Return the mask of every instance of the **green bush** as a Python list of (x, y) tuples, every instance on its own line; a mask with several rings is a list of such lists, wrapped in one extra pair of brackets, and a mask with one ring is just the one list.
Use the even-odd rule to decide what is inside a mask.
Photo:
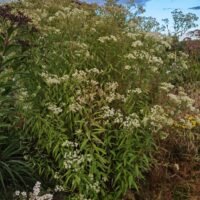
[[(144, 173), (149, 169), (152, 159), (151, 155), (155, 146), (155, 139), (165, 139), (174, 129), (175, 125), (182, 126), (182, 114), (190, 109), (192, 114), (195, 109), (193, 102), (181, 88), (176, 96), (173, 92), (174, 86), (167, 82), (175, 82), (182, 78), (182, 72), (187, 69), (187, 55), (177, 51), (171, 50), (171, 39), (160, 34), (138, 31), (135, 15), (130, 13), (128, 9), (111, 2), (103, 6), (79, 4), (61, 0), (56, 4), (52, 1), (30, 1), (15, 3), (17, 9), (31, 17), (31, 21), (35, 24), (38, 33), (28, 40), (35, 46), (24, 52), (21, 48), (22, 55), (27, 55), (19, 63), (17, 74), (15, 84), (19, 88), (12, 93), (16, 97), (13, 107), (18, 109), (22, 122), (20, 137), (22, 144), (27, 144), (23, 153), (42, 181), (56, 191), (66, 192), (66, 199), (121, 199), (128, 189), (138, 190), (140, 180), (144, 178)], [(193, 128), (188, 123), (189, 130)], [(21, 32), (18, 37), (25, 33)]]
[[(21, 5), (22, 10), (32, 16), (42, 34), (37, 41), (37, 48), (32, 52), (37, 71), (31, 74), (33, 78), (30, 82), (26, 82), (23, 89), (29, 94), (24, 98), (28, 101), (18, 101), (24, 111), (26, 140), (31, 144), (27, 152), (34, 168), (38, 170), (40, 176), (52, 186), (61, 186), (64, 191), (68, 193), (68, 198), (113, 199), (120, 199), (129, 188), (138, 189), (138, 180), (143, 178), (143, 173), (148, 169), (151, 159), (151, 153), (154, 144), (151, 130), (145, 125), (144, 120), (154, 99), (158, 90), (160, 81), (169, 80), (168, 69), (173, 74), (174, 69), (172, 65), (175, 59), (168, 52), (170, 45), (170, 40), (159, 34), (136, 32), (132, 19), (127, 20), (128, 12), (125, 8), (115, 5), (108, 5), (104, 7), (94, 7), (84, 8), (64, 1), (60, 6), (48, 1), (38, 10), (36, 3), (27, 2)], [(184, 61), (182, 56), (177, 56), (175, 65), (181, 69)], [(31, 93), (29, 88), (34, 89)]]

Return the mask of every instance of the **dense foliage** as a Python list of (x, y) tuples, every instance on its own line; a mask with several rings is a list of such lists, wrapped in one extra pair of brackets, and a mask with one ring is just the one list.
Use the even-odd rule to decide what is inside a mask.
[[(145, 173), (156, 164), (155, 151), (163, 141), (170, 141), (176, 138), (181, 144), (188, 141), (194, 145), (194, 150), (198, 151), (193, 141), (199, 141), (198, 135), (200, 120), (198, 105), (189, 95), (182, 86), (185, 79), (190, 80), (186, 74), (192, 70), (188, 56), (174, 47), (174, 39), (157, 33), (145, 32), (142, 27), (146, 27), (137, 17), (137, 13), (131, 13), (128, 8), (120, 6), (113, 2), (109, 2), (104, 6), (82, 4), (65, 0), (59, 0), (56, 5), (52, 0), (44, 1), (28, 0), (15, 3), (10, 6), (4, 5), (0, 7), (0, 19), (2, 25), (0, 29), (0, 62), (1, 124), (0, 147), (1, 151), (0, 174), (0, 185), (2, 197), (6, 199), (6, 195), (14, 194), (13, 199), (53, 199), (52, 194), (57, 195), (62, 194), (62, 199), (93, 199), (122, 199), (129, 189), (139, 192), (141, 180), (145, 180)], [(42, 182), (45, 190), (51, 194), (46, 194), (40, 191), (40, 182), (36, 183), (32, 193), (28, 192), (34, 183), (35, 179)], [(21, 182), (26, 185), (21, 188)], [(197, 153), (193, 156), (198, 157)]]

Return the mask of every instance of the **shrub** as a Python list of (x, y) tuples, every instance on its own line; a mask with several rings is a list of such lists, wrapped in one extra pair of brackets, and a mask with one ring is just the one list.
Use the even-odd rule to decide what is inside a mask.
[[(25, 153), (29, 162), (45, 183), (47, 187), (56, 188), (66, 193), (66, 199), (121, 199), (128, 189), (139, 190), (139, 180), (144, 179), (144, 172), (148, 170), (151, 163), (151, 155), (155, 145), (155, 141), (166, 138), (173, 131), (175, 126), (182, 126), (181, 118), (184, 113), (191, 114), (195, 109), (193, 102), (181, 88), (177, 95), (173, 90), (175, 86), (170, 83), (182, 79), (182, 72), (187, 69), (187, 54), (171, 49), (172, 39), (157, 33), (150, 33), (138, 31), (134, 16), (130, 14), (126, 8), (111, 2), (103, 6), (92, 5), (90, 6), (64, 1), (60, 4), (55, 4), (52, 0), (39, 2), (30, 0), (16, 4), (20, 12), (28, 13), (38, 30), (37, 40), (32, 41), (35, 47), (28, 51), (29, 60), (24, 63), (35, 67), (25, 71), (28, 78), (21, 75), (15, 84), (21, 87), (14, 93), (16, 97), (15, 105), (20, 111), (23, 121), (23, 126), (20, 126), (22, 141), (28, 143)], [(188, 119), (189, 130), (193, 129)], [(198, 120), (198, 116), (194, 119)]]

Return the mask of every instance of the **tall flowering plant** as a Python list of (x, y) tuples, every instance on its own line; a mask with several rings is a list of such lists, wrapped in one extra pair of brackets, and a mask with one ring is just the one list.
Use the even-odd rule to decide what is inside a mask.
[[(29, 144), (26, 151), (26, 157), (43, 179), (47, 179), (50, 183), (66, 193), (66, 199), (121, 199), (128, 189), (138, 189), (138, 181), (144, 178), (143, 174), (150, 166), (154, 135), (158, 134), (166, 128), (174, 124), (173, 118), (170, 114), (167, 106), (161, 106), (159, 100), (160, 82), (165, 91), (174, 88), (168, 81), (172, 80), (177, 70), (187, 69), (187, 57), (184, 53), (170, 51), (171, 45), (171, 39), (160, 34), (142, 32), (138, 31), (125, 8), (120, 6), (107, 4), (103, 7), (93, 6), (86, 7), (65, 1), (61, 4), (55, 4), (50, 1), (44, 2), (39, 9), (34, 1), (26, 1), (20, 3), (22, 11), (29, 13), (41, 34), (36, 40), (37, 47), (32, 52), (34, 58), (31, 62), (38, 69), (30, 72), (32, 79), (23, 83), (22, 90), (15, 94), (19, 96), (17, 104), (21, 107), (24, 118), (24, 131), (25, 141)], [(186, 102), (192, 107), (192, 102), (183, 93), (176, 97), (181, 103)], [(167, 97), (173, 100), (173, 94), (169, 93)]]

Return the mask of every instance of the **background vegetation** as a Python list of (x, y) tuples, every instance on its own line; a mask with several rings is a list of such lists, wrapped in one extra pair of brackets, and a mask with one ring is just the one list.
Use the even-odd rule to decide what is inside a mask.
[(0, 129), (0, 199), (27, 199), (31, 200), (42, 199), (76, 200), (119, 199), (191, 199), (198, 195), (199, 189), (199, 133), (200, 129), (199, 96), (199, 89), (200, 67), (198, 54), (191, 46), (199, 42), (186, 41), (180, 42), (177, 37), (196, 24), (197, 16), (190, 14), (185, 15), (180, 11), (176, 10), (172, 13), (174, 21), (174, 33), (165, 35), (158, 32), (168, 27), (165, 19), (165, 26), (161, 27), (153, 18), (141, 18), (139, 14), (143, 10), (136, 8), (134, 13), (129, 10), (130, 6), (124, 7), (109, 0), (104, 6), (90, 5), (84, 3), (61, 0), (56, 3), (51, 0), (28, 0), (0, 6), (0, 111), (1, 118)]

